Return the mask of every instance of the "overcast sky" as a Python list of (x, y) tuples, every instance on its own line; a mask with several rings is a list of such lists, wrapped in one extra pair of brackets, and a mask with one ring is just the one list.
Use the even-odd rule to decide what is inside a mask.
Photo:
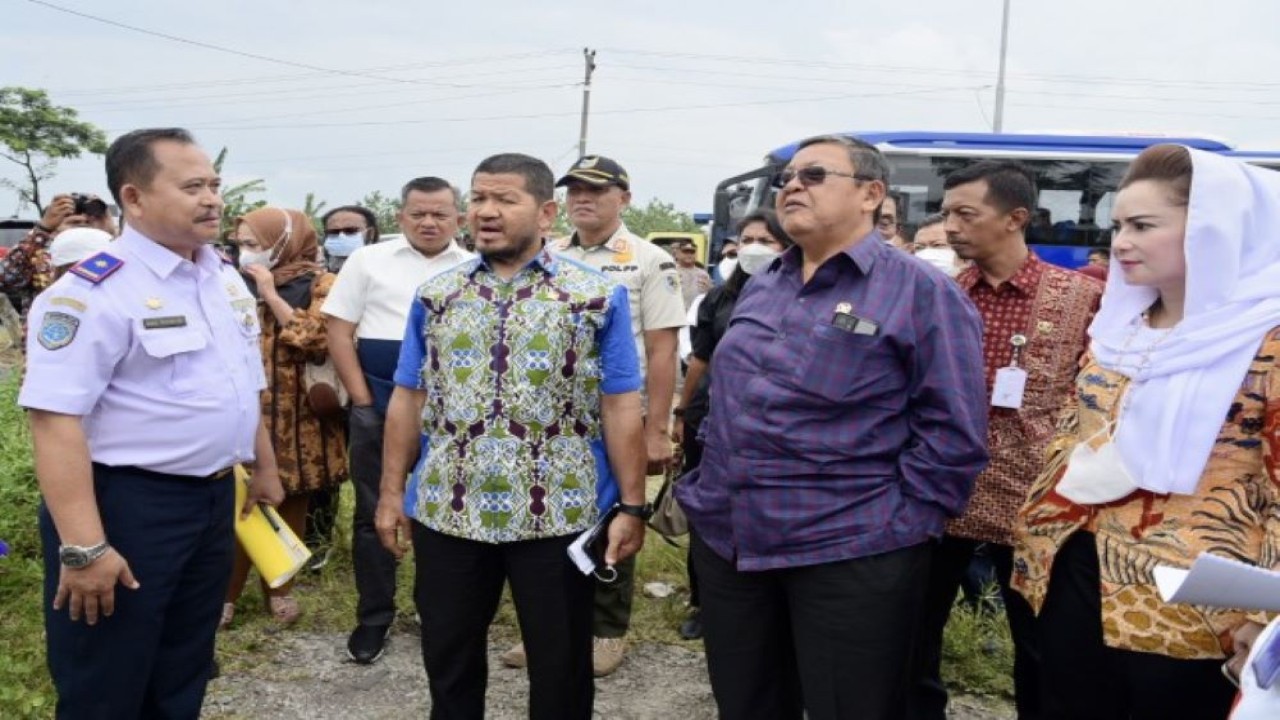
[[(270, 203), (297, 207), (309, 191), (333, 205), (355, 201), (373, 189), (392, 194), (413, 175), (439, 175), (465, 187), (475, 163), (492, 152), (521, 151), (543, 158), (560, 174), (576, 159), (585, 46), (597, 49), (587, 151), (612, 156), (629, 170), (638, 202), (657, 196), (688, 212), (708, 211), (717, 181), (758, 165), (766, 151), (804, 136), (843, 129), (988, 131), (993, 111), (1002, 0), (977, 0), (652, 2), (331, 0), (177, 3), (158, 0), (0, 0), (0, 84), (42, 88), (114, 137), (132, 128), (172, 125), (189, 127), (210, 154), (229, 147), (226, 180), (266, 179)], [(1244, 148), (1280, 150), (1280, 3), (1275, 0), (1012, 0), (1005, 131), (1071, 131), (1193, 133), (1222, 138)], [(75, 190), (106, 193), (101, 157), (62, 162), (46, 193)], [(0, 188), (0, 217), (17, 211), (16, 194)], [(0, 177), (19, 178), (18, 167), (0, 160)], [(104, 20), (178, 38), (168, 39), (109, 24)], [(101, 18), (96, 20), (53, 9), (50, 5)]]

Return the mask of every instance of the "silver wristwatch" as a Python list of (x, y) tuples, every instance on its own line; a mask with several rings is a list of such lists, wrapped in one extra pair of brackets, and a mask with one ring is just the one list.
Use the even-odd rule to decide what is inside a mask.
[(105, 541), (92, 546), (59, 545), (59, 557), (62, 565), (71, 569), (78, 569), (86, 567), (105, 554), (110, 547), (109, 543)]

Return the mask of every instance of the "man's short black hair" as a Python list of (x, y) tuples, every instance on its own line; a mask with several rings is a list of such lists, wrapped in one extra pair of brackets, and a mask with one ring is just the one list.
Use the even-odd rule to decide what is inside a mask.
[(377, 218), (373, 211), (365, 207), (357, 205), (347, 205), (333, 208), (325, 213), (321, 219), (322, 229), (326, 229), (328, 220), (334, 215), (343, 212), (358, 214), (364, 218), (367, 227), (366, 244), (370, 244), (378, 242), (380, 234)]
[(512, 174), (521, 176), (525, 182), (525, 188), (539, 204), (551, 201), (554, 196), (554, 176), (548, 165), (543, 161), (525, 154), (515, 153), (502, 153), (485, 158), (473, 171), (473, 179), (476, 174)]
[(452, 194), (456, 206), (460, 211), (462, 206), (460, 192), (446, 180), (433, 176), (425, 176), (412, 179), (405, 184), (402, 188), (400, 197), (402, 205), (407, 202), (408, 197), (411, 192), (432, 193), (447, 190)]
[(1111, 253), (1109, 248), (1105, 247), (1093, 247), (1088, 250), (1087, 257), (1100, 256), (1105, 259), (1110, 259)]
[(154, 155), (153, 148), (154, 144), (161, 141), (169, 141), (190, 145), (196, 144), (194, 138), (187, 130), (180, 128), (151, 128), (132, 131), (117, 138), (108, 148), (105, 158), (105, 163), (108, 187), (117, 205), (123, 209), (120, 193), (124, 184), (147, 186), (154, 178), (159, 169), (159, 164)]
[(928, 227), (945, 222), (945, 217), (942, 213), (938, 212), (936, 213), (932, 213), (924, 217), (919, 223), (916, 229), (917, 232)]
[(962, 185), (982, 180), (989, 186), (984, 200), (1007, 214), (1019, 208), (1025, 208), (1029, 219), (1035, 212), (1038, 206), (1038, 193), (1034, 173), (1023, 163), (1005, 160), (983, 160), (971, 164), (953, 172), (946, 177), (943, 186), (946, 191)]
[(796, 152), (811, 146), (821, 144), (833, 144), (843, 147), (846, 151), (857, 175), (872, 180), (879, 180), (884, 184), (887, 192), (889, 181), (889, 170), (887, 162), (880, 150), (865, 141), (841, 135), (823, 135), (804, 139), (797, 145)]

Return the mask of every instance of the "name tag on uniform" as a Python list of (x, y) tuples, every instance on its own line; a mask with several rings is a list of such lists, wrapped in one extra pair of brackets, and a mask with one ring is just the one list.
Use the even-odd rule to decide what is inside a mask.
[(188, 324), (185, 316), (178, 316), (168, 316), (149, 318), (143, 319), (143, 325), (145, 329), (159, 329), (184, 327)]
[(991, 401), (992, 406), (1018, 410), (1022, 407), (1026, 383), (1028, 376), (1026, 370), (1015, 366), (1007, 366), (997, 370)]

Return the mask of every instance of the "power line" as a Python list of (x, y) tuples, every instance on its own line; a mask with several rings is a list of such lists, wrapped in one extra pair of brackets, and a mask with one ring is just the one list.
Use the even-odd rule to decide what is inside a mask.
[[(973, 87), (938, 87), (927, 89), (880, 93), (857, 93), (826, 96), (744, 101), (739, 102), (628, 108), (594, 111), (594, 114), (628, 114), (662, 112), (677, 112), (734, 107), (759, 106), (795, 103), (822, 102), (845, 99), (883, 98), (962, 90), (973, 90)], [(543, 119), (579, 115), (577, 111), (564, 112), (536, 113), (519, 115), (507, 114), (492, 116), (462, 117), (442, 117), (387, 121), (368, 121), (341, 123), (321, 123), (278, 125), (238, 126), (226, 126), (207, 129), (233, 130), (297, 129), (343, 127), (412, 125), (433, 123), (472, 122), (522, 119)], [(190, 129), (201, 129), (205, 126), (196, 125)]]
[[(606, 48), (602, 50), (621, 54), (737, 63), (805, 67), (861, 69), (882, 72), (901, 72), (931, 75), (959, 75), (974, 77), (992, 78), (994, 73), (987, 71), (972, 71), (941, 67), (903, 66), (776, 58), (757, 56), (741, 56), (684, 52), (667, 52), (614, 48)], [(1126, 84), (1255, 88), (1280, 88), (1280, 83), (1268, 82), (1173, 80), (1158, 78), (1139, 78), (1115, 76), (1036, 73), (1010, 73), (1010, 77), (1048, 81), (1079, 82), (1097, 83), (1111, 81), (1107, 84)]]
[(42, 0), (25, 0), (30, 3), (75, 16), (138, 33), (210, 50), (261, 61), (331, 74), (353, 76), (406, 84), (418, 84), (460, 88), (466, 88), (471, 86), (454, 83), (404, 78), (374, 74), (366, 72), (325, 67), (248, 52), (139, 27), (82, 12)]
[[(181, 82), (177, 83), (70, 89), (51, 89), (50, 94), (78, 96), (82, 95), (123, 94), (134, 92), (149, 92), (238, 85), (254, 85), (275, 82), (325, 80), (332, 72), (309, 72), (289, 74)], [(357, 72), (380, 72), (483, 64), (561, 55), (576, 51), (563, 49), (534, 51), (493, 56), (480, 56), (451, 60), (409, 63), (405, 64), (359, 68)], [(562, 65), (555, 68), (574, 67), (578, 65)], [(495, 71), (487, 74), (497, 74), (505, 71)]]

